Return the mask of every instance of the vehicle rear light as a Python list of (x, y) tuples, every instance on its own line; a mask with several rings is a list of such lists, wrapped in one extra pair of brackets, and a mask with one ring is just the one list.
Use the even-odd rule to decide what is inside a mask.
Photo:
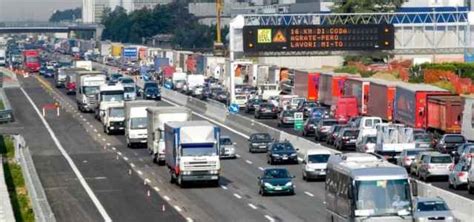
[(411, 160), (409, 157), (404, 157), (404, 161), (407, 162)]
[(175, 174), (178, 175), (179, 175), (180, 171), (180, 168), (178, 164), (175, 168)]
[(456, 175), (459, 177), (463, 177), (465, 174), (465, 172), (460, 172)]
[(465, 156), (468, 158), (472, 158), (473, 156), (474, 155), (470, 153)]

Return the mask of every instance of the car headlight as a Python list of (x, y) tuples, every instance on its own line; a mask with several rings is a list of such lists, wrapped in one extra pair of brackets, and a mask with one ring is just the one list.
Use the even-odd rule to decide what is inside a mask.
[(256, 143), (252, 143), (252, 146), (258, 146), (260, 144)]
[(277, 157), (279, 157), (279, 154), (272, 154), (272, 156)]
[(235, 151), (235, 148), (234, 147), (230, 147), (229, 150), (230, 151)]
[(290, 181), (285, 184), (286, 187), (293, 186), (293, 183)]
[(450, 216), (449, 216), (445, 218), (445, 221), (448, 221), (446, 222), (450, 221), (450, 222), (454, 221), (454, 217)]
[(291, 156), (296, 156), (297, 154), (296, 153), (292, 153)]

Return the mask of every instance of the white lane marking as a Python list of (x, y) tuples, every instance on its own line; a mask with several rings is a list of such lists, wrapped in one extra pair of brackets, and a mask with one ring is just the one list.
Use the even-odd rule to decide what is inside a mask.
[(252, 161), (248, 160), (246, 160), (246, 163), (251, 164), (252, 164)]
[(167, 201), (170, 201), (170, 198), (169, 197), (165, 195), (165, 196), (162, 197)]
[(187, 222), (193, 222), (193, 219), (189, 217), (186, 218)]
[(155, 187), (152, 188), (157, 192), (161, 191), (160, 190), (159, 188), (155, 186)]
[(148, 184), (152, 182), (147, 178), (145, 180), (145, 184), (146, 183)]
[[(209, 121), (224, 128), (225, 128), (230, 131), (241, 136), (246, 139), (247, 139), (251, 138), (247, 135), (229, 127), (221, 123), (207, 117), (203, 115), (196, 112), (192, 111), (193, 114), (204, 119)], [(171, 104), (175, 106), (179, 106), (179, 105), (167, 99), (163, 99), (163, 101), (167, 101), (166, 102)]]
[(140, 175), (143, 175), (142, 171), (138, 170), (137, 169), (137, 173)]
[(275, 219), (268, 215), (265, 215), (265, 218), (269, 220), (270, 222), (274, 222), (275, 220)]
[(41, 113), (32, 100), (23, 88), (20, 88), (23, 93), (32, 106), (43, 123), (54, 142), (57, 147), (68, 163), (76, 176), (79, 180), (81, 184), (92, 201), (105, 221), (108, 222), (113, 221), (106, 211), (104, 207), (92, 190), (79, 170), (69, 155), (59, 141), (55, 134), (46, 120)]
[(312, 197), (313, 197), (315, 196), (311, 193), (306, 191), (304, 193), (309, 196)]
[(136, 166), (134, 165), (136, 164), (132, 163), (129, 165), (133, 168)]
[(109, 146), (112, 144), (108, 143), (105, 145)]
[(233, 195), (237, 198), (239, 199), (243, 198), (238, 194), (234, 193)]
[(259, 170), (264, 171), (264, 168), (262, 167), (258, 167)]
[[(105, 142), (107, 140), (104, 138), (101, 140)], [(100, 134), (99, 133), (99, 135), (100, 135)]]
[(121, 152), (117, 152), (118, 155), (122, 156), (122, 153)]
[(174, 204), (174, 208), (179, 212), (183, 211), (182, 210), (179, 206), (175, 205)]
[(238, 154), (236, 154), (236, 157), (238, 158), (242, 157)]
[(94, 132), (98, 132), (97, 129), (94, 128)]
[(257, 209), (257, 207), (251, 203), (249, 203), (248, 206), (255, 210)]
[(303, 158), (299, 157), (297, 158), (299, 162), (300, 160), (300, 162), (303, 161)]
[(124, 160), (127, 161), (129, 160), (128, 157), (123, 157)]
[(226, 187), (227, 186), (221, 185), (221, 188), (225, 190), (229, 189)]
[(115, 152), (116, 148), (117, 147), (112, 147), (112, 151), (113, 149)]

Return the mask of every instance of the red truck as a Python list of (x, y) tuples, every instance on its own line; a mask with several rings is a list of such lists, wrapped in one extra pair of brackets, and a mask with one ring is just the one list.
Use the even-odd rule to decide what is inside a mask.
[(461, 131), (462, 112), (464, 107), (463, 106), (463, 99), (459, 96), (429, 96), (427, 103), (427, 113), (429, 113), (427, 123), (427, 127), (432, 129), (439, 130), (446, 133), (460, 133)]
[(336, 103), (332, 106), (331, 107), (332, 113), (333, 111), (334, 118), (341, 122), (347, 122), (351, 117), (355, 117), (359, 115), (356, 97), (352, 96), (342, 96), (337, 99)]
[(384, 120), (389, 122), (393, 120), (393, 106), (395, 97), (396, 87), (396, 82), (379, 79), (371, 79), (369, 88), (367, 108), (367, 116), (376, 116), (380, 117)]
[(352, 96), (356, 98), (357, 102), (357, 106), (359, 110), (359, 113), (363, 115), (367, 114), (367, 107), (368, 103), (370, 86), (370, 81), (366, 78), (350, 77), (345, 80), (344, 85), (344, 96)]
[(339, 73), (321, 73), (319, 79), (319, 85), (318, 100), (323, 104), (330, 106), (336, 103), (337, 101), (343, 94), (344, 83), (348, 75), (349, 74)]
[(294, 94), (305, 98), (310, 101), (318, 101), (319, 83), (320, 73), (314, 73), (308, 72), (295, 70), (294, 73)]
[(23, 53), (23, 64), (25, 71), (32, 72), (39, 72), (40, 66), (39, 56), (39, 52), (36, 50), (24, 50)]
[(411, 127), (420, 128), (427, 128), (427, 119), (428, 114), (427, 109), (427, 100), (429, 96), (444, 95), (449, 95), (450, 93), (446, 90), (431, 85), (423, 84), (412, 84), (399, 82), (397, 85), (396, 90), (394, 109), (394, 113), (393, 117), (395, 122), (399, 122)]

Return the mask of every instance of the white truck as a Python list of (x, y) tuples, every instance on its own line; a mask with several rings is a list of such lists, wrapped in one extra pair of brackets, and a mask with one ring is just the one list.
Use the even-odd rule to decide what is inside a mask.
[(81, 112), (91, 112), (95, 111), (98, 105), (97, 96), (100, 90), (100, 86), (106, 83), (106, 76), (104, 73), (97, 71), (76, 71), (76, 100), (78, 108)]
[(210, 182), (217, 186), (219, 182), (221, 166), (219, 157), (220, 143), (220, 128), (206, 121), (188, 121), (184, 122), (165, 122), (165, 160), (170, 172), (171, 182), (175, 182), (182, 187), (188, 182)]
[(73, 66), (76, 68), (81, 68), (85, 69), (89, 71), (92, 71), (93, 70), (92, 61), (86, 61), (82, 60), (80, 61), (74, 61)]
[(123, 133), (125, 129), (125, 123), (124, 125), (125, 118), (124, 103), (112, 103), (103, 108), (106, 110), (101, 114), (101, 119), (103, 124), (104, 132), (108, 134), (109, 135), (113, 133)]
[(183, 85), (187, 80), (187, 74), (183, 72), (178, 72), (178, 69), (177, 72), (173, 73), (172, 76), (173, 89), (178, 90), (180, 90), (183, 86)]
[(5, 48), (0, 48), (0, 66), (5, 66), (6, 64), (6, 52)]
[(397, 157), (403, 151), (407, 149), (416, 149), (416, 144), (414, 140), (413, 129), (402, 124), (380, 123), (375, 126), (376, 130), (376, 138), (375, 153), (381, 155), (386, 159), (390, 161), (395, 161)]
[(134, 101), (129, 101), (125, 102), (125, 135), (128, 148), (129, 147), (133, 147), (138, 144), (143, 144), (143, 145), (147, 143), (147, 138), (148, 134), (147, 125), (148, 122), (147, 117), (147, 113), (146, 108), (153, 107), (157, 106), (157, 102), (153, 101), (145, 100), (136, 100)]
[(164, 131), (164, 123), (172, 121), (189, 121), (191, 118), (191, 112), (188, 108), (184, 107), (151, 107), (147, 108), (148, 128), (147, 147), (151, 154), (153, 158), (153, 162), (157, 163), (160, 165), (164, 165), (165, 161), (165, 154)]
[(191, 94), (194, 88), (194, 87), (199, 86), (203, 86), (205, 82), (205, 76), (200, 74), (193, 74), (187, 76), (187, 83), (186, 87), (187, 91), (186, 92), (187, 94)]
[(124, 89), (123, 85), (119, 84), (104, 84), (100, 86), (99, 91), (98, 97), (97, 99), (99, 104), (95, 112), (95, 117), (102, 122), (104, 122), (102, 118), (109, 105), (114, 104), (124, 104)]

